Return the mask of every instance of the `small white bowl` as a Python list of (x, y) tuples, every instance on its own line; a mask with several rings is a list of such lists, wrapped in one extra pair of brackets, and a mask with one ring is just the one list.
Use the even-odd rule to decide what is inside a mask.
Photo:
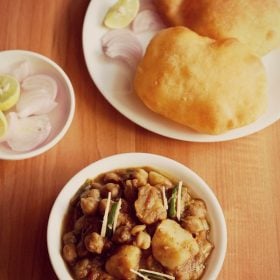
[(187, 167), (171, 159), (158, 155), (142, 153), (128, 153), (115, 155), (98, 161), (91, 164), (78, 173), (67, 183), (58, 196), (51, 211), (48, 224), (47, 235), (47, 242), (50, 259), (53, 267), (59, 279), (67, 280), (72, 278), (61, 255), (61, 237), (63, 220), (67, 211), (71, 199), (83, 183), (88, 178), (95, 177), (100, 174), (112, 170), (122, 168), (148, 166), (167, 173), (173, 177), (181, 180), (188, 185), (190, 191), (193, 196), (204, 200), (207, 206), (208, 212), (208, 217), (211, 227), (211, 232), (210, 237), (215, 247), (211, 255), (208, 260), (207, 267), (202, 279), (212, 280), (216, 279), (222, 267), (225, 256), (227, 244), (227, 233), (225, 219), (220, 204), (210, 188), (202, 179)]
[(48, 58), (40, 54), (34, 52), (21, 50), (9, 50), (0, 52), (0, 73), (3, 73), (13, 66), (22, 61), (28, 61), (32, 67), (32, 73), (37, 74), (44, 74), (51, 75), (56, 81), (58, 85), (58, 93), (56, 98), (57, 106), (53, 111), (48, 114), (52, 125), (52, 129), (50, 134), (46, 140), (41, 145), (30, 151), (24, 152), (16, 152), (9, 148), (6, 144), (0, 143), (0, 159), (17, 160), (30, 158), (36, 156), (45, 152), (54, 146), (62, 139), (69, 128), (74, 116), (75, 106), (75, 99), (73, 87), (68, 77), (61, 67)]

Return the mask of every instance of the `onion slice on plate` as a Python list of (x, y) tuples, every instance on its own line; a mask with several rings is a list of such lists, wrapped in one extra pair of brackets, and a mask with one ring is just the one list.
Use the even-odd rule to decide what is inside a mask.
[(113, 59), (118, 59), (124, 62), (131, 67), (134, 68), (136, 67), (143, 54), (143, 50), (141, 45), (139, 41), (136, 37), (131, 31), (127, 30), (123, 30), (115, 30), (109, 31), (102, 37), (101, 42), (103, 51), (105, 55)]
[(162, 29), (166, 27), (165, 25), (158, 14), (155, 11), (151, 10), (144, 10), (138, 13), (138, 14), (132, 23), (131, 28), (133, 32), (138, 33), (139, 33), (147, 31), (157, 31)]
[(49, 94), (51, 99), (54, 100), (56, 97), (58, 88), (55, 80), (49, 76), (47, 75), (39, 74), (37, 75), (33, 75), (23, 80), (22, 84), (21, 85), (23, 91), (25, 92), (32, 91), (45, 90)]
[(49, 135), (51, 130), (51, 124), (49, 119), (47, 115), (35, 116), (20, 119), (15, 112), (11, 112), (7, 114), (8, 127), (9, 127), (7, 143), (12, 150), (21, 152), (25, 151), (29, 151), (35, 148), (45, 141)]

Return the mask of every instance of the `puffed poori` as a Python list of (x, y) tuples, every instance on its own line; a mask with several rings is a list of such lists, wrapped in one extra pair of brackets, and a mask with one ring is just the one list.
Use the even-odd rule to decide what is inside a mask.
[(258, 56), (252, 54), (247, 47), (235, 39), (214, 40), (197, 34), (185, 27), (174, 27), (160, 31), (151, 41), (142, 60), (137, 68), (134, 80), (134, 88), (136, 93), (148, 108), (165, 117), (202, 133), (217, 134), (223, 133), (231, 129), (240, 127), (253, 122), (265, 111), (267, 105), (266, 82), (266, 76), (264, 68)]
[(171, 26), (185, 26), (191, 29), (201, 35), (216, 39), (230, 38), (231, 37), (236, 38), (241, 42), (247, 45), (256, 54), (260, 56), (265, 55), (273, 49), (280, 45), (280, 0), (153, 0), (160, 13)]

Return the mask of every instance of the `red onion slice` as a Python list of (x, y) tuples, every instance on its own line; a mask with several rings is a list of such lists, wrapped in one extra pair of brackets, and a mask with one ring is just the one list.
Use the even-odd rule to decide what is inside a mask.
[(113, 59), (118, 59), (124, 62), (131, 67), (134, 68), (136, 67), (143, 54), (143, 50), (141, 45), (137, 38), (136, 38), (131, 31), (125, 30), (113, 30), (107, 32), (101, 39), (102, 48), (105, 55)]
[(9, 133), (7, 143), (12, 150), (22, 152), (29, 151), (35, 148), (41, 144), (46, 140), (50, 133), (51, 129), (51, 124), (47, 115), (33, 116), (25, 118), (20, 119), (15, 112), (10, 112), (7, 116), (8, 123), (9, 129)]
[(46, 75), (34, 75), (29, 77), (22, 82), (22, 92), (19, 100), (16, 107), (18, 114), (21, 118), (33, 115), (39, 115), (48, 113), (56, 107), (57, 103), (54, 101), (56, 97), (57, 93), (57, 84), (55, 80), (50, 77)]
[(33, 75), (23, 80), (22, 84), (21, 84), (23, 92), (34, 91), (45, 90), (49, 94), (51, 99), (53, 100), (56, 98), (57, 92), (57, 84), (55, 80), (49, 76), (40, 74), (38, 75)]
[(166, 27), (160, 17), (155, 11), (149, 10), (144, 10), (138, 13), (138, 14), (132, 23), (131, 28), (133, 32), (137, 33), (141, 33), (147, 31), (157, 31), (162, 29)]
[(52, 96), (46, 90), (42, 89), (41, 90), (24, 92), (21, 95), (16, 107), (19, 117), (23, 118), (32, 115), (37, 115), (46, 114), (50, 112), (55, 108), (57, 104), (56, 102), (52, 100)]

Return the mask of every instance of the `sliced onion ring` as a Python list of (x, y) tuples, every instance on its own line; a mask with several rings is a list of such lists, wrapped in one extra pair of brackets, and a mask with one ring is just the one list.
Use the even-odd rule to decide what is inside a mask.
[(18, 114), (21, 118), (33, 115), (39, 115), (48, 113), (56, 107), (57, 103), (54, 101), (56, 97), (57, 93), (57, 84), (55, 80), (50, 77), (46, 75), (33, 75), (24, 80), (23, 81), (21, 86), (22, 88), (22, 92), (19, 100), (16, 107)]
[(35, 115), (39, 115), (48, 113), (54, 109), (56, 107), (57, 103), (53, 101), (51, 95), (43, 89), (42, 90), (34, 91), (23, 92), (21, 95), (16, 107), (19, 117), (23, 118), (28, 116)]
[(7, 138), (7, 143), (12, 150), (22, 152), (29, 151), (35, 148), (41, 144), (46, 140), (50, 133), (51, 129), (51, 124), (47, 115), (33, 116), (25, 118), (20, 119), (15, 112), (9, 112), (7, 116), (9, 131), (8, 140)]
[(35, 91), (44, 90), (49, 94), (51, 99), (54, 100), (56, 97), (58, 88), (55, 80), (49, 76), (47, 75), (40, 74), (36, 75), (33, 75), (23, 80), (23, 81), (21, 85), (24, 92)]

